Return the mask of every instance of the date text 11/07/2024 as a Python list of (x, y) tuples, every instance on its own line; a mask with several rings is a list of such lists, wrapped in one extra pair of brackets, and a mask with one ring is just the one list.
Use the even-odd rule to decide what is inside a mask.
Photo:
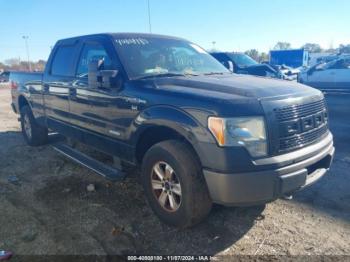
[(158, 255), (156, 256), (128, 256), (127, 259), (129, 261), (213, 261), (217, 260), (213, 257), (208, 255), (192, 256), (175, 256), (177, 255), (171, 256), (164, 256)]

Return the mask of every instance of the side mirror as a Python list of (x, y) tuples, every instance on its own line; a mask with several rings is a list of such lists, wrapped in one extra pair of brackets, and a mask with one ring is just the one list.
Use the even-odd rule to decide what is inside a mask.
[(224, 61), (222, 64), (229, 70), (232, 72), (234, 72), (234, 66), (232, 62), (233, 61)]
[(110, 88), (119, 87), (117, 78), (118, 72), (118, 70), (99, 70), (104, 67), (103, 66), (103, 61), (99, 60), (99, 61), (94, 60), (89, 62), (88, 67), (88, 83), (90, 87), (95, 88)]
[(234, 70), (234, 66), (232, 61), (228, 61), (228, 69), (232, 72), (236, 71)]
[(94, 60), (88, 63), (88, 83), (89, 87), (96, 88), (98, 87), (98, 61)]
[(109, 88), (118, 87), (117, 79), (118, 71), (119, 70), (100, 70), (98, 76), (98, 82), (102, 85), (98, 86), (104, 88)]

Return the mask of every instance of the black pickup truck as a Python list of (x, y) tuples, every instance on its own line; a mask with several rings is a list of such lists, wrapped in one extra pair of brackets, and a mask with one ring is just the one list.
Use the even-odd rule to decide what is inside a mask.
[(140, 168), (144, 191), (154, 212), (166, 223), (180, 227), (188, 227), (201, 221), (209, 212), (213, 203), (234, 206), (252, 205), (268, 202), (306, 187), (322, 177), (330, 167), (334, 152), (333, 139), (328, 127), (328, 114), (323, 94), (318, 90), (296, 83), (251, 76), (233, 74), (196, 44), (179, 38), (149, 34), (117, 33), (82, 36), (58, 41), (52, 51), (44, 73), (11, 73), (12, 109), (20, 115), (23, 136), (29, 145), (38, 146), (48, 142), (48, 131), (54, 131), (71, 140), (80, 142), (112, 156), (116, 164), (110, 165), (98, 161), (80, 151), (69, 143), (58, 143), (53, 145), (56, 149), (70, 158), (110, 179), (123, 179), (126, 174), (122, 167), (129, 165)]

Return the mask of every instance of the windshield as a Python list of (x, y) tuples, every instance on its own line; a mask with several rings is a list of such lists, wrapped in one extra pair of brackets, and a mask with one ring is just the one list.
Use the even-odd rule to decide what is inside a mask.
[(240, 67), (248, 67), (253, 65), (257, 65), (258, 63), (253, 59), (247, 55), (243, 54), (237, 54), (231, 53), (227, 55), (232, 59), (234, 63)]
[(118, 53), (123, 64), (130, 78), (133, 79), (162, 75), (167, 76), (186, 75), (217, 74), (230, 73), (226, 68), (204, 50), (195, 44), (181, 40), (156, 37), (149, 37), (125, 38), (115, 38)]

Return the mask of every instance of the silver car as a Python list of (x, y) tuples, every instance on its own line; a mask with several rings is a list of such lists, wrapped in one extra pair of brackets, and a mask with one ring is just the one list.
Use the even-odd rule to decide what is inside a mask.
[(337, 59), (327, 63), (318, 64), (306, 70), (301, 72), (298, 76), (298, 82), (320, 89), (324, 91), (333, 91), (350, 92), (350, 57), (342, 57), (344, 58)]

